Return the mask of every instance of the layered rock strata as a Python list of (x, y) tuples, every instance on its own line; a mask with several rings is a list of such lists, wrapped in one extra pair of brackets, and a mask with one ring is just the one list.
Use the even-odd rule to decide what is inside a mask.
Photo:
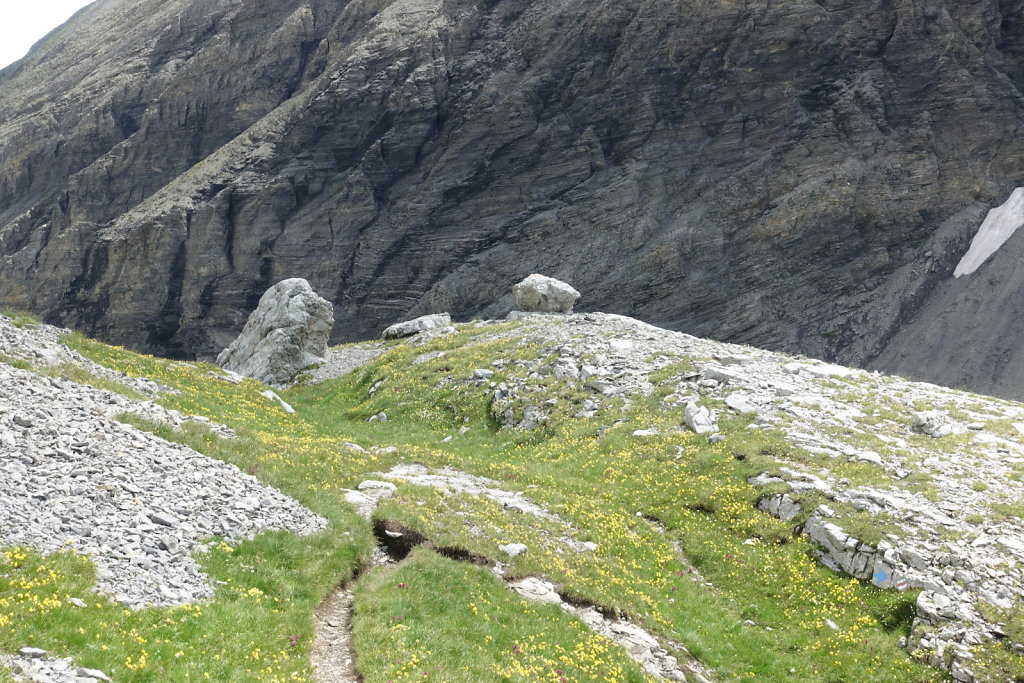
[(969, 277), (951, 277), (989, 209), (1002, 205), (1020, 183), (1024, 5), (1008, 2), (822, 1), (718, 3), (634, 0), (367, 1), (99, 0), (41, 42), (26, 59), (0, 72), (0, 306), (29, 309), (107, 340), (167, 355), (212, 357), (235, 337), (266, 287), (286, 277), (304, 277), (337, 306), (334, 340), (369, 338), (394, 321), (446, 309), (457, 319), (502, 314), (512, 308), (508, 285), (530, 272), (548, 272), (586, 292), (586, 307), (623, 313), (692, 333), (898, 371), (1008, 395), (1019, 395), (1024, 364), (1011, 341), (1020, 337), (1012, 296), (1024, 243), (1018, 233)]

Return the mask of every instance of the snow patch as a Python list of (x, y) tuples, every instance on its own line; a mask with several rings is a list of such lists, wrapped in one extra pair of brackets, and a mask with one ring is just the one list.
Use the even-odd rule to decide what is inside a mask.
[(954, 272), (956, 278), (972, 273), (979, 267), (1007, 241), (1024, 223), (1024, 187), (1018, 187), (1004, 204), (989, 211), (983, 223), (975, 236), (969, 249), (957, 266)]

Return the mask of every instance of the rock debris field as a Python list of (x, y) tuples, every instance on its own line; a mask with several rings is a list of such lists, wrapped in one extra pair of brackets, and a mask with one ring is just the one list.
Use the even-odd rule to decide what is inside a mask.
[[(282, 529), (308, 535), (325, 527), (326, 521), (291, 499), (235, 468), (112, 419), (115, 414), (132, 413), (176, 425), (188, 418), (145, 401), (135, 401), (110, 392), (0, 364), (0, 546), (25, 546), (44, 553), (71, 548), (88, 556), (96, 563), (98, 588), (131, 607), (176, 605), (208, 599), (214, 590), (191, 555), (201, 540), (217, 535), (232, 539), (248, 538), (263, 530)], [(53, 328), (43, 328), (37, 338), (0, 317), (0, 352), (19, 358), (58, 358)], [(229, 439), (229, 430), (213, 430)]]

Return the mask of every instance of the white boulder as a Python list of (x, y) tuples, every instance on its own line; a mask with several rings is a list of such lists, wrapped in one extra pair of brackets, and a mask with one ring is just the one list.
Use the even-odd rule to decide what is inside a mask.
[(706, 434), (718, 432), (719, 429), (716, 416), (713, 411), (695, 402), (690, 402), (686, 407), (684, 413), (684, 418), (685, 424), (698, 434)]
[(562, 600), (556, 589), (555, 585), (545, 580), (533, 577), (528, 577), (509, 584), (512, 589), (516, 592), (530, 600), (554, 604), (560, 604)]
[(566, 283), (556, 279), (537, 274), (532, 274), (512, 288), (518, 310), (525, 312), (554, 313), (570, 313), (576, 301), (582, 294)]
[(509, 543), (511, 544), (499, 545), (499, 549), (511, 557), (516, 557), (528, 552), (528, 548), (525, 544), (517, 543)]
[(259, 380), (271, 385), (283, 385), (289, 382), (303, 369), (324, 361), (327, 351), (327, 341), (333, 325), (333, 307), (331, 303), (314, 292), (306, 280), (299, 277), (282, 281), (268, 289), (251, 315), (238, 338), (217, 357), (217, 364), (226, 370)]

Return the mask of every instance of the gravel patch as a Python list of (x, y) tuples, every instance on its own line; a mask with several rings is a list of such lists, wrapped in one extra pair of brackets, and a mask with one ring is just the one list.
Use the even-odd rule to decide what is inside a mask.
[(319, 606), (314, 617), (315, 627), (315, 639), (311, 655), (311, 659), (317, 680), (326, 683), (355, 683), (360, 680), (355, 668), (355, 654), (352, 644), (353, 589), (350, 584), (335, 591)]
[(343, 376), (369, 363), (385, 352), (388, 348), (383, 345), (370, 343), (366, 345), (329, 349), (326, 361), (314, 369), (309, 383), (316, 384), (331, 379)]
[(130, 401), (108, 392), (0, 365), (0, 546), (25, 546), (46, 554), (69, 547), (91, 557), (97, 566), (98, 588), (123, 603), (136, 608), (151, 605), (176, 605), (210, 598), (214, 590), (191, 554), (201, 540), (214, 536), (243, 540), (267, 529), (285, 529), (308, 535), (325, 527), (326, 521), (289, 498), (230, 465), (206, 457), (182, 445), (173, 444), (107, 417), (113, 406)]
[(25, 647), (15, 656), (0, 656), (0, 665), (10, 671), (15, 681), (30, 681), (34, 683), (102, 683), (112, 681), (103, 671), (76, 666), (71, 658), (54, 659), (46, 656), (48, 652), (37, 648)]

